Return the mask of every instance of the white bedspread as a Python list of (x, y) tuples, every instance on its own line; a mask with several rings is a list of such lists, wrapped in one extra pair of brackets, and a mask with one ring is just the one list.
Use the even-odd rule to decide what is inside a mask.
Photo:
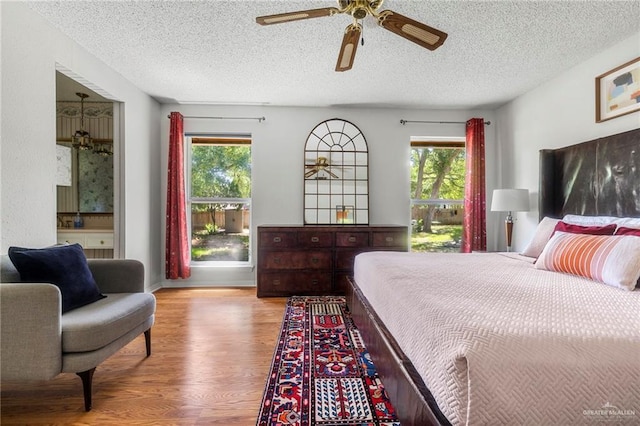
[(373, 252), (357, 255), (355, 262), (355, 281), (430, 389), (440, 408), (453, 425), (510, 425), (519, 424), (542, 425), (580, 425), (606, 421), (627, 424), (640, 424), (640, 290), (628, 292), (578, 277), (535, 269), (530, 258), (508, 253), (474, 253), (470, 254)]

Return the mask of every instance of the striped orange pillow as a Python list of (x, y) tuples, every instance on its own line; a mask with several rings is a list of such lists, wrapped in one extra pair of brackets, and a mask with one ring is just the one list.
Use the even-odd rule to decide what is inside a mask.
[(535, 268), (577, 275), (588, 278), (616, 287), (628, 290), (633, 290), (640, 279), (640, 238), (632, 236), (614, 236), (576, 234), (561, 232), (557, 232), (546, 245), (536, 263)]

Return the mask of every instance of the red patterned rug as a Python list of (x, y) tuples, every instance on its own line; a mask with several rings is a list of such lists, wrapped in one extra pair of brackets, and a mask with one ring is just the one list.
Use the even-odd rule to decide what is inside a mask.
[(274, 356), (257, 423), (258, 426), (305, 425), (367, 425), (394, 426), (399, 425), (395, 413), (368, 353), (346, 307), (345, 298), (332, 296), (310, 297), (295, 296), (290, 298), (287, 304), (277, 347)]

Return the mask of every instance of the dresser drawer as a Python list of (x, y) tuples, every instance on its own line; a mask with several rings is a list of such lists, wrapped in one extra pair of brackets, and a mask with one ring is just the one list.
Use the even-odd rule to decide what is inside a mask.
[(336, 247), (367, 247), (369, 244), (369, 232), (336, 232)]
[(394, 231), (378, 232), (374, 231), (372, 234), (373, 241), (372, 244), (373, 247), (407, 247), (407, 233)]
[(267, 272), (263, 273), (258, 276), (258, 297), (269, 296), (285, 296), (309, 294), (327, 294), (331, 292), (332, 286), (332, 277), (330, 272)]
[(86, 240), (84, 248), (91, 249), (113, 249), (114, 244), (113, 243), (113, 234), (103, 234), (105, 235), (97, 234), (86, 234)]
[(281, 232), (276, 231), (272, 232), (264, 232), (260, 233), (259, 241), (260, 247), (279, 248), (285, 248), (296, 247), (297, 244), (296, 233), (292, 232)]
[(350, 285), (349, 281), (352, 277), (352, 273), (336, 273), (335, 278), (335, 291), (339, 294), (346, 294), (347, 290)]
[(270, 269), (331, 269), (331, 252), (307, 251), (275, 251), (273, 252), (263, 252), (259, 261), (261, 268)]
[(81, 245), (84, 247), (85, 243), (85, 239), (84, 235), (78, 235), (58, 234), (57, 237), (57, 244), (76, 244), (76, 243)]
[(348, 249), (336, 250), (335, 267), (336, 270), (344, 270), (353, 271), (354, 262), (355, 256), (369, 250), (357, 249), (352, 250)]
[(302, 248), (325, 247), (331, 247), (333, 244), (333, 237), (332, 233), (328, 232), (311, 232), (305, 231), (298, 233), (297, 237), (298, 245)]

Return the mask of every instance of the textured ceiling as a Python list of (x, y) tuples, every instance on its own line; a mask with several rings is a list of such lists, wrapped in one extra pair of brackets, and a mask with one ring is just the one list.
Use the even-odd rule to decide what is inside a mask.
[[(144, 91), (161, 102), (319, 106), (451, 108), (493, 108), (511, 100), (620, 41), (640, 31), (640, 1), (426, 1), (386, 0), (381, 9), (390, 9), (448, 33), (446, 43), (435, 51), (426, 50), (380, 27), (369, 16), (364, 23), (364, 46), (359, 46), (353, 69), (342, 74), (334, 71), (344, 28), (351, 22), (351, 16), (339, 15), (264, 27), (255, 23), (255, 16), (337, 5), (334, 1), (264, 1), (95, 1), (29, 2), (29, 6), (93, 54)], [(604, 73), (612, 64), (603, 64)]]

